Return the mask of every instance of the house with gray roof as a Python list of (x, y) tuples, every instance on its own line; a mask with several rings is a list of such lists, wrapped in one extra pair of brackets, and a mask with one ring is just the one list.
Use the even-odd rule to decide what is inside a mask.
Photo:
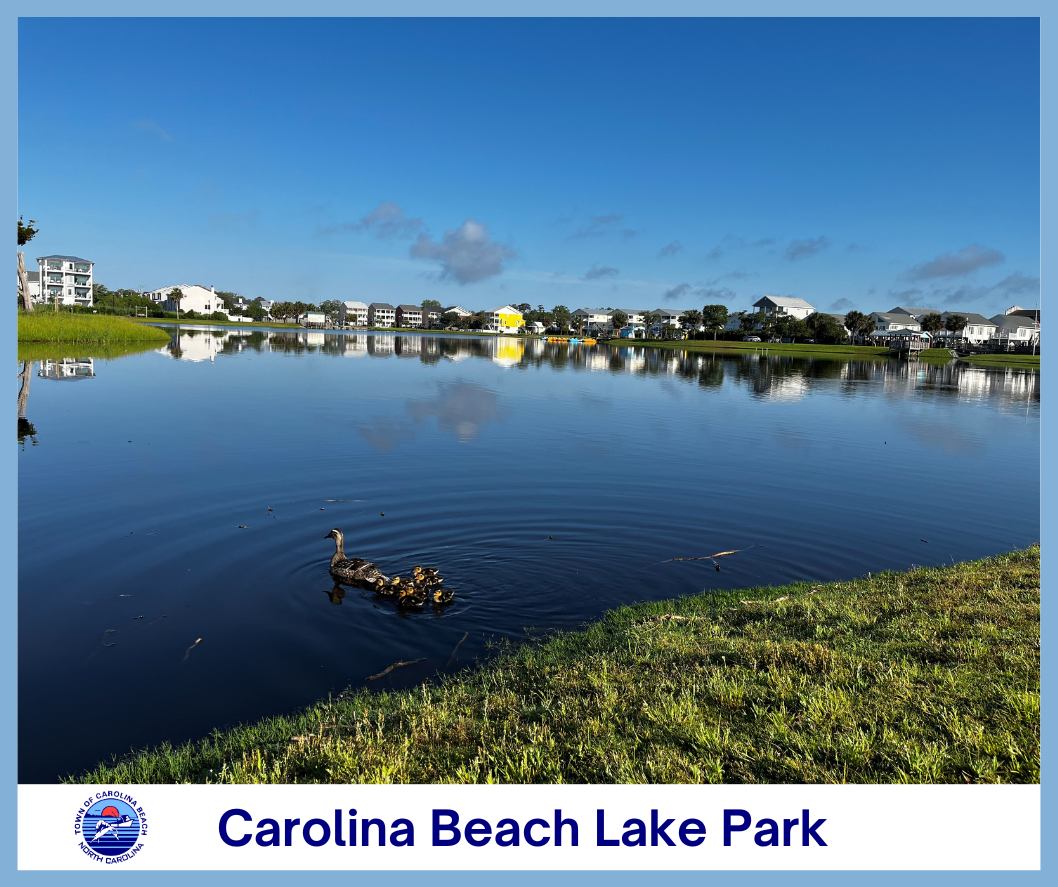
[(421, 328), (423, 325), (423, 310), (421, 306), (406, 304), (399, 304), (395, 310), (396, 321), (398, 326), (406, 328)]
[(1011, 314), (999, 314), (992, 317), (991, 321), (996, 324), (995, 341), (998, 347), (1008, 350), (1017, 346), (1038, 346), (1040, 341), (1040, 327), (1039, 322), (1032, 318)]
[(94, 262), (71, 255), (51, 255), (37, 258), (41, 297), (51, 301), (57, 299), (60, 304), (93, 307), (93, 274)]
[(768, 315), (790, 316), (803, 320), (816, 311), (808, 301), (800, 298), (777, 296), (765, 296), (752, 304), (754, 308)]
[(897, 306), (886, 313), (895, 314), (904, 314), (909, 315), (920, 321), (925, 315), (933, 313), (941, 314), (940, 309), (925, 307), (903, 306)]
[(921, 332), (921, 324), (916, 317), (905, 312), (872, 312), (870, 316), (875, 320), (875, 331), (915, 330)]
[(966, 325), (959, 333), (954, 333), (946, 329), (942, 329), (936, 334), (935, 339), (938, 347), (944, 347), (950, 344), (960, 343), (974, 345), (980, 345), (988, 342), (995, 338), (997, 327), (992, 321), (980, 314), (971, 312), (951, 311), (940, 314), (942, 318), (946, 323), (950, 317), (956, 315), (960, 316), (966, 320)]
[(370, 326), (394, 326), (396, 318), (396, 309), (390, 303), (381, 303), (373, 302), (368, 307), (368, 322)]

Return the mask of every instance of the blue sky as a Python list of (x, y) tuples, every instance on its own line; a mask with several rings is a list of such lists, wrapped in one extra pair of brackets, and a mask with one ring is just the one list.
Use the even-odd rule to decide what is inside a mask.
[(1032, 19), (415, 20), (21, 19), (19, 35), (19, 212), (41, 223), (30, 256), (67, 252), (95, 260), (97, 280), (113, 288), (199, 283), (266, 298), (420, 302), (424, 297), (478, 309), (501, 304), (690, 308), (717, 301), (742, 310), (763, 294), (803, 296), (821, 310), (886, 310), (900, 303), (994, 314), (1014, 303), (1033, 305), (1039, 298), (1039, 29)]

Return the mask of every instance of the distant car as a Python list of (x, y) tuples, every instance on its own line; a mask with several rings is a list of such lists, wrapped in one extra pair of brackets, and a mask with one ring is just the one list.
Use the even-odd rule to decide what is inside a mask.
[(759, 343), (762, 341), (760, 337), (756, 336), (747, 336), (743, 338), (743, 342), (752, 342)]

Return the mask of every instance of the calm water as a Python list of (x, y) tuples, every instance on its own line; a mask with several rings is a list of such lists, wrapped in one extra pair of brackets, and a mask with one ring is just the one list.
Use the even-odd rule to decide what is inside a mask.
[[(35, 364), (19, 448), (19, 696), (20, 782), (50, 781), (134, 746), (199, 737), (216, 727), (292, 709), (364, 680), (397, 660), (426, 659), (369, 684), (380, 689), (407, 685), (489, 655), (489, 641), (580, 624), (619, 604), (727, 587), (846, 578), (872, 571), (985, 556), (1039, 539), (1039, 375), (1031, 373), (886, 362), (696, 355), (647, 349), (570, 346), (483, 338), (204, 330), (183, 332), (170, 348), (115, 360)], [(328, 575), (332, 526), (345, 530), (347, 553), (376, 559), (387, 573), (406, 574), (416, 562), (438, 566), (458, 598), (444, 613), (405, 614), (352, 588), (339, 600)], [(753, 546), (721, 564), (659, 562)]]

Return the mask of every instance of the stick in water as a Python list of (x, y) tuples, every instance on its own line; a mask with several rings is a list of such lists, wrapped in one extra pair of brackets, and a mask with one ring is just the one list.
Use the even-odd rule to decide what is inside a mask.
[(187, 661), (190, 653), (202, 640), (202, 638), (198, 638), (191, 646), (186, 649), (183, 661)]
[(455, 657), (456, 653), (463, 642), (467, 639), (469, 632), (465, 632), (461, 639), (454, 647), (449, 659), (446, 664), (446, 668), (450, 666)]
[(381, 672), (377, 674), (368, 677), (367, 680), (372, 681), (380, 678), (397, 668), (425, 661), (424, 657), (413, 660), (396, 662)]
[(756, 547), (756, 543), (744, 549), (725, 551), (706, 556), (696, 557), (682, 557), (669, 559), (663, 562), (685, 561), (708, 560), (713, 560), (716, 558), (722, 557), (742, 552), (751, 548)]

